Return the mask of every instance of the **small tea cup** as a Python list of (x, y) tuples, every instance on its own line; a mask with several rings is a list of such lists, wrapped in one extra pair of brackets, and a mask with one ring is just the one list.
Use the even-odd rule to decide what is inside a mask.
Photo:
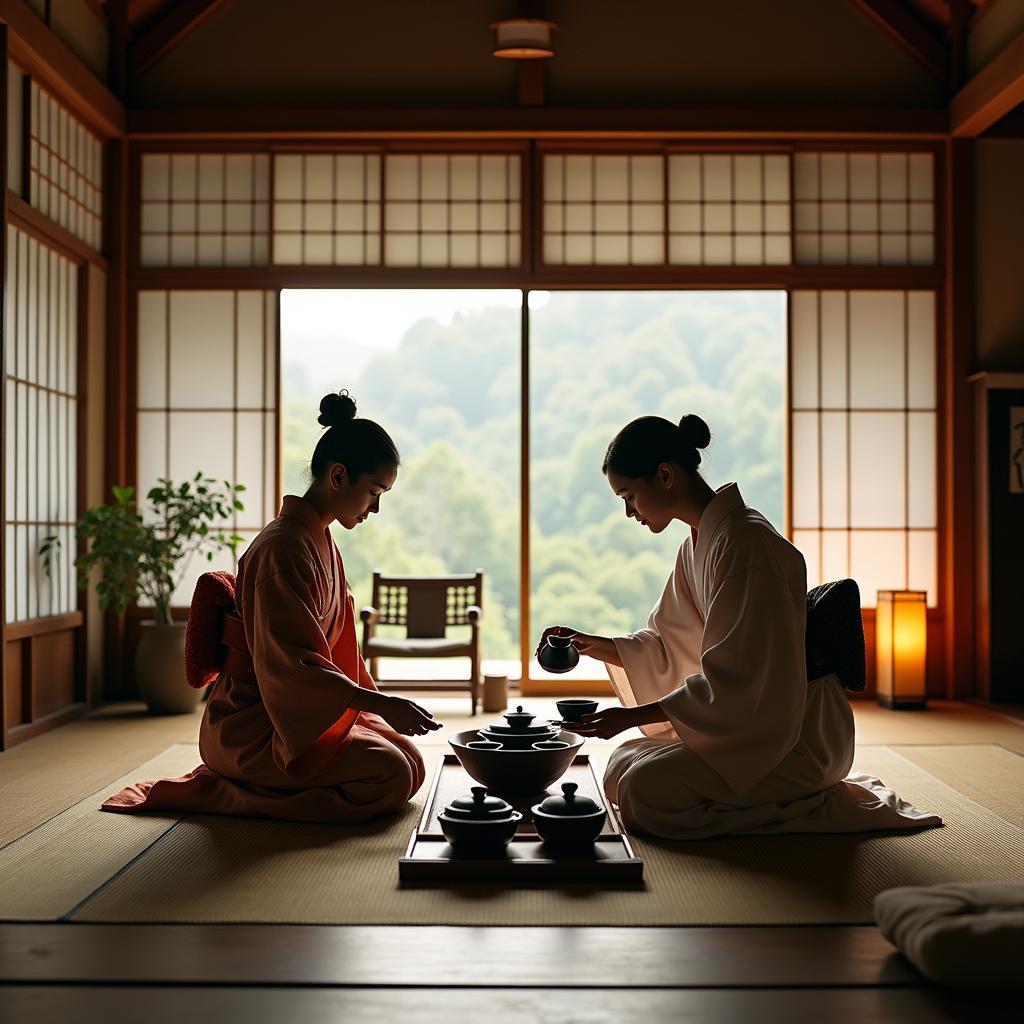
[(484, 740), (469, 741), (465, 746), (477, 750), (487, 750), (494, 751), (502, 749), (502, 744), (496, 741)]
[(579, 698), (571, 698), (557, 701), (556, 706), (564, 722), (579, 722), (586, 715), (596, 713), (599, 703), (595, 700)]
[(570, 744), (564, 741), (558, 740), (548, 740), (544, 741), (539, 741), (532, 744), (532, 749), (539, 750), (563, 750), (568, 748)]

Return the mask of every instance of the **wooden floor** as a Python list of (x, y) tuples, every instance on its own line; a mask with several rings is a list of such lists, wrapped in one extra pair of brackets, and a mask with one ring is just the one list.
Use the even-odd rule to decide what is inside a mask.
[[(847, 1022), (1020, 1020), (1020, 998), (943, 992), (928, 984), (873, 927), (515, 928), (450, 927), (393, 927), (0, 924), (0, 1021), (127, 1021), (310, 1022), (369, 1019), (381, 1020), (530, 1022), (723, 1021)], [(130, 708), (117, 708), (0, 755), (4, 834), (18, 835), (173, 741), (194, 738), (198, 715), (154, 720)], [(862, 743), (992, 742), (1024, 751), (1023, 724), (972, 706), (945, 704), (919, 715), (883, 712), (868, 703), (855, 709)], [(439, 703), (445, 718), (461, 717), (457, 703)]]

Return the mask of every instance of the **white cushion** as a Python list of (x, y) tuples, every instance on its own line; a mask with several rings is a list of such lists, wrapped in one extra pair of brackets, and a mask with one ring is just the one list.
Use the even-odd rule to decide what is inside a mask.
[(924, 887), (903, 887), (886, 890), (877, 895), (874, 902), (875, 919), (882, 933), (930, 980), (941, 985), (975, 988), (1024, 988), (1024, 882), (957, 882)]

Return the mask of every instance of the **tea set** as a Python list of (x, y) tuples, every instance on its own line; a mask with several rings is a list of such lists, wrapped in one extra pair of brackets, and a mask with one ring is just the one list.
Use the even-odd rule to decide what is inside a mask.
[[(556, 703), (562, 718), (560, 722), (536, 722), (536, 716), (519, 706), (503, 715), (504, 723), (458, 733), (448, 741), (465, 771), (481, 785), (472, 787), (471, 794), (451, 801), (438, 816), (441, 829), (455, 851), (499, 855), (512, 840), (524, 815), (504, 798), (529, 798), (543, 793), (567, 771), (585, 738), (563, 727), (597, 710), (597, 701), (571, 698)], [(577, 793), (577, 783), (563, 782), (560, 795), (547, 795), (529, 808), (535, 829), (547, 847), (578, 851), (592, 844), (604, 827), (607, 810), (591, 798)]]

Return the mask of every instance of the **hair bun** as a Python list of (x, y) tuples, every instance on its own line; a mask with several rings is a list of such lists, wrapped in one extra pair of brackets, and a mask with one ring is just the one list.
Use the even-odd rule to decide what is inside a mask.
[(695, 414), (687, 414), (682, 417), (678, 424), (685, 446), (697, 449), (704, 449), (710, 444), (711, 436), (710, 429), (704, 420)]
[(334, 427), (353, 420), (356, 415), (356, 403), (349, 395), (347, 389), (337, 393), (329, 393), (322, 398), (319, 406), (320, 414), (317, 421), (324, 427)]

